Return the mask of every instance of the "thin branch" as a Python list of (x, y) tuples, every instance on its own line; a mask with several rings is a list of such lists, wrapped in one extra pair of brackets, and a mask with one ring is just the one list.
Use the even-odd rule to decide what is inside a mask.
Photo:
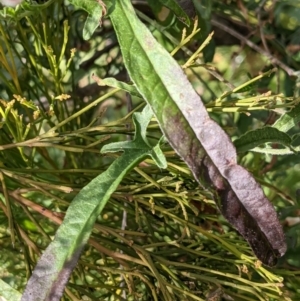
[(263, 49), (261, 48), (251, 41), (243, 36), (233, 29), (229, 27), (223, 23), (213, 18), (212, 20), (212, 24), (222, 30), (230, 34), (244, 43), (249, 47), (253, 49), (270, 60), (272, 64), (279, 66), (282, 69), (290, 76), (297, 76), (297, 72), (293, 69), (284, 64), (284, 63)]

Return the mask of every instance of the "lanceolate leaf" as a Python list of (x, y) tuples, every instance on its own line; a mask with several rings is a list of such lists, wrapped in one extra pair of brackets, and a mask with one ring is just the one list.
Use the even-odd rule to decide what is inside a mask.
[(199, 183), (211, 191), (222, 213), (228, 220), (248, 241), (258, 258), (264, 263), (271, 266), (276, 263), (276, 258), (280, 257), (286, 252), (286, 246), (283, 231), (273, 207), (264, 194), (261, 188), (249, 172), (237, 164), (236, 151), (230, 139), (226, 134), (209, 116), (200, 98), (194, 90), (180, 67), (164, 48), (156, 41), (148, 29), (136, 16), (130, 0), (116, 0), (114, 8), (111, 14), (111, 19), (117, 34), (126, 67), (132, 80), (141, 94), (151, 106), (161, 128), (172, 147), (187, 163)]
[(40, 259), (29, 280), (21, 301), (56, 301), (60, 300), (67, 282), (72, 271), (76, 264), (81, 252), (89, 237), (97, 217), (101, 212), (111, 195), (116, 189), (125, 175), (129, 171), (148, 156), (151, 156), (156, 163), (162, 168), (166, 168), (166, 160), (158, 145), (152, 148), (147, 141), (146, 134), (146, 129), (153, 114), (150, 108), (146, 107), (142, 113), (134, 113), (133, 118), (136, 129), (135, 137), (132, 142), (113, 143), (103, 148), (101, 152), (114, 151), (124, 151), (124, 154), (112, 163), (110, 167), (82, 189), (74, 199), (69, 207), (63, 223), (59, 228), (52, 243), (48, 247)]
[(267, 143), (277, 143), (290, 147), (292, 142), (292, 141), (291, 137), (287, 134), (278, 130), (278, 129), (272, 127), (266, 126), (266, 127), (259, 129), (249, 131), (234, 141), (234, 144), (238, 152), (244, 152), (252, 149), (262, 144)]
[[(292, 145), (292, 140), (290, 136), (286, 133), (300, 122), (300, 105), (297, 105), (294, 109), (284, 114), (276, 121), (272, 127), (265, 127), (261, 129), (250, 131), (246, 133), (233, 142), (239, 152), (241, 152), (249, 150), (253, 151), (267, 154), (272, 155), (283, 155), (294, 154), (300, 151), (300, 147)], [(276, 149), (269, 147), (257, 147), (260, 145), (267, 142), (276, 143), (286, 146), (285, 148)]]

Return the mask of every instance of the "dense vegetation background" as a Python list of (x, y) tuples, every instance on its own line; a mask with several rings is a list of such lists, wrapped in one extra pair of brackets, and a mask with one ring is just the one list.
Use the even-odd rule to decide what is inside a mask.
[[(148, 158), (126, 175), (113, 193), (98, 218), (91, 236), (68, 283), (62, 300), (300, 300), (299, 181), (299, 128), (300, 4), (296, 1), (193, 1), (194, 6), (187, 5), (189, 1), (179, 1), (191, 20), (190, 26), (159, 1), (131, 1), (139, 17), (157, 39), (183, 67), (189, 79), (201, 97), (211, 117), (216, 120), (235, 142), (239, 152), (239, 163), (253, 174), (276, 209), (286, 234), (288, 251), (273, 269), (261, 265), (246, 242), (219, 213), (210, 195), (196, 183), (189, 169), (166, 142), (161, 142), (161, 147), (168, 164), (166, 169), (158, 168), (153, 159)], [(5, 7), (0, 12), (0, 179), (0, 246), (0, 295), (9, 300), (18, 300), (24, 288), (41, 254), (53, 238), (73, 197), (94, 178), (105, 171), (120, 156), (120, 152), (99, 154), (102, 148), (110, 142), (131, 141), (135, 134), (132, 113), (141, 111), (146, 103), (136, 94), (121, 86), (120, 82), (131, 83), (124, 65), (116, 34), (107, 12), (96, 31), (88, 27), (93, 21), (93, 15), (87, 13), (90, 1), (51, 1), (45, 2), (24, 3), (16, 8)], [(257, 132), (245, 142), (240, 138), (249, 131), (270, 128), (279, 117), (290, 110), (292, 126), (288, 128), (288, 139), (265, 131), (266, 135), (259, 136)], [(152, 117), (147, 133), (149, 143), (154, 146), (163, 135), (156, 121)], [(198, 22), (194, 28), (196, 14)]]

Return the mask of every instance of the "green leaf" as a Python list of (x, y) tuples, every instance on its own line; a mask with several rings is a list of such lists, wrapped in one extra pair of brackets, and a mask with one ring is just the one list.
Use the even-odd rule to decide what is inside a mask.
[(54, 239), (43, 254), (34, 270), (23, 295), (21, 301), (43, 301), (45, 300), (58, 301), (63, 294), (64, 288), (74, 267), (75, 267), (81, 252), (90, 235), (97, 217), (101, 212), (111, 195), (116, 189), (126, 174), (134, 167), (148, 156), (153, 157), (160, 167), (166, 167), (166, 160), (158, 146), (153, 148), (149, 144), (146, 137), (146, 129), (153, 114), (150, 107), (146, 107), (142, 113), (134, 113), (133, 118), (136, 129), (135, 137), (133, 141), (128, 141), (118, 144), (114, 143), (106, 146), (101, 150), (102, 153), (110, 151), (125, 151), (122, 155), (112, 163), (108, 169), (93, 180), (79, 192), (70, 205), (62, 225), (58, 229)]
[[(292, 140), (290, 136), (286, 133), (300, 122), (300, 106), (299, 104), (290, 111), (284, 114), (276, 121), (272, 127), (267, 127), (260, 129), (248, 132), (234, 141), (237, 150), (241, 152), (250, 150), (256, 152), (262, 153), (270, 155), (289, 155), (294, 154), (300, 151), (300, 147), (292, 145)], [(286, 146), (286, 148), (276, 149), (269, 147), (257, 147), (260, 145), (267, 142), (274, 143), (278, 143)]]
[(290, 111), (284, 114), (274, 123), (273, 127), (283, 132), (287, 132), (288, 131), (295, 126), (300, 122), (300, 104), (297, 105), (297, 106)]
[(91, 0), (69, 0), (69, 2), (79, 9), (81, 9), (85, 10), (88, 14), (83, 30), (83, 38), (86, 40), (90, 39), (94, 32), (98, 27), (101, 23), (102, 15), (103, 17), (104, 7), (105, 9), (104, 2), (102, 5), (101, 1)]
[(100, 24), (100, 22), (102, 14), (102, 10), (99, 9), (100, 6), (98, 6), (98, 7), (93, 15), (88, 15), (88, 16), (84, 25), (83, 32), (83, 39), (85, 40), (89, 40), (93, 34)]
[(159, 143), (154, 147), (152, 148), (149, 143), (146, 136), (146, 130), (149, 123), (153, 114), (151, 108), (148, 104), (141, 113), (137, 113), (133, 114), (133, 121), (136, 129), (135, 138), (131, 141), (117, 142), (106, 145), (101, 149), (101, 153), (110, 152), (115, 152), (124, 151), (128, 149), (133, 150), (140, 150), (144, 149), (160, 168), (167, 168), (167, 162), (163, 153), (160, 148)]
[(137, 17), (129, 0), (117, 0), (110, 16), (119, 41), (125, 65), (132, 80), (143, 97), (150, 105), (166, 138), (174, 149), (189, 166), (199, 184), (210, 190), (221, 211), (226, 218), (244, 237), (248, 241), (257, 257), (264, 263), (271, 266), (275, 264), (277, 259), (285, 253), (286, 247), (283, 231), (273, 206), (265, 196), (262, 189), (249, 172), (237, 164), (236, 151), (229, 137), (209, 116), (202, 102), (178, 64), (169, 54), (154, 38), (151, 33)]
[(6, 299), (8, 301), (12, 300), (17, 301), (21, 300), (21, 295), (18, 291), (14, 289), (9, 285), (7, 283), (0, 279), (0, 297), (2, 297)]
[(101, 15), (99, 15), (99, 21), (102, 15), (102, 7), (100, 6), (98, 1), (88, 0), (70, 0), (69, 2), (75, 6), (77, 8), (85, 10), (89, 15), (93, 15), (95, 12), (96, 9), (96, 14), (100, 13), (99, 12), (98, 7), (100, 8)]
[(282, 132), (275, 128), (268, 126), (265, 127), (260, 129), (249, 131), (234, 141), (234, 144), (238, 152), (245, 152), (250, 150), (262, 144), (267, 143), (278, 143), (286, 146), (291, 147), (292, 140), (290, 136), (289, 135)]

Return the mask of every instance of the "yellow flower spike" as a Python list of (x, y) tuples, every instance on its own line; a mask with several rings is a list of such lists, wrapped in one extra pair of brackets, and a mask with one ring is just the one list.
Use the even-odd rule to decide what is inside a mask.
[(76, 52), (76, 48), (72, 48), (70, 52), (71, 52), (71, 58), (73, 58)]
[(33, 101), (28, 101), (26, 98), (19, 95), (14, 94), (13, 97), (14, 95), (14, 97), (20, 104), (33, 110), (36, 110), (37, 108)]
[(6, 104), (6, 109), (9, 110), (14, 106), (15, 100), (12, 100)]
[(48, 111), (48, 115), (50, 116), (54, 116), (55, 114), (54, 109), (52, 104), (51, 104)]
[(40, 117), (40, 111), (37, 107), (37, 111), (36, 109), (33, 113), (33, 119), (36, 120)]

